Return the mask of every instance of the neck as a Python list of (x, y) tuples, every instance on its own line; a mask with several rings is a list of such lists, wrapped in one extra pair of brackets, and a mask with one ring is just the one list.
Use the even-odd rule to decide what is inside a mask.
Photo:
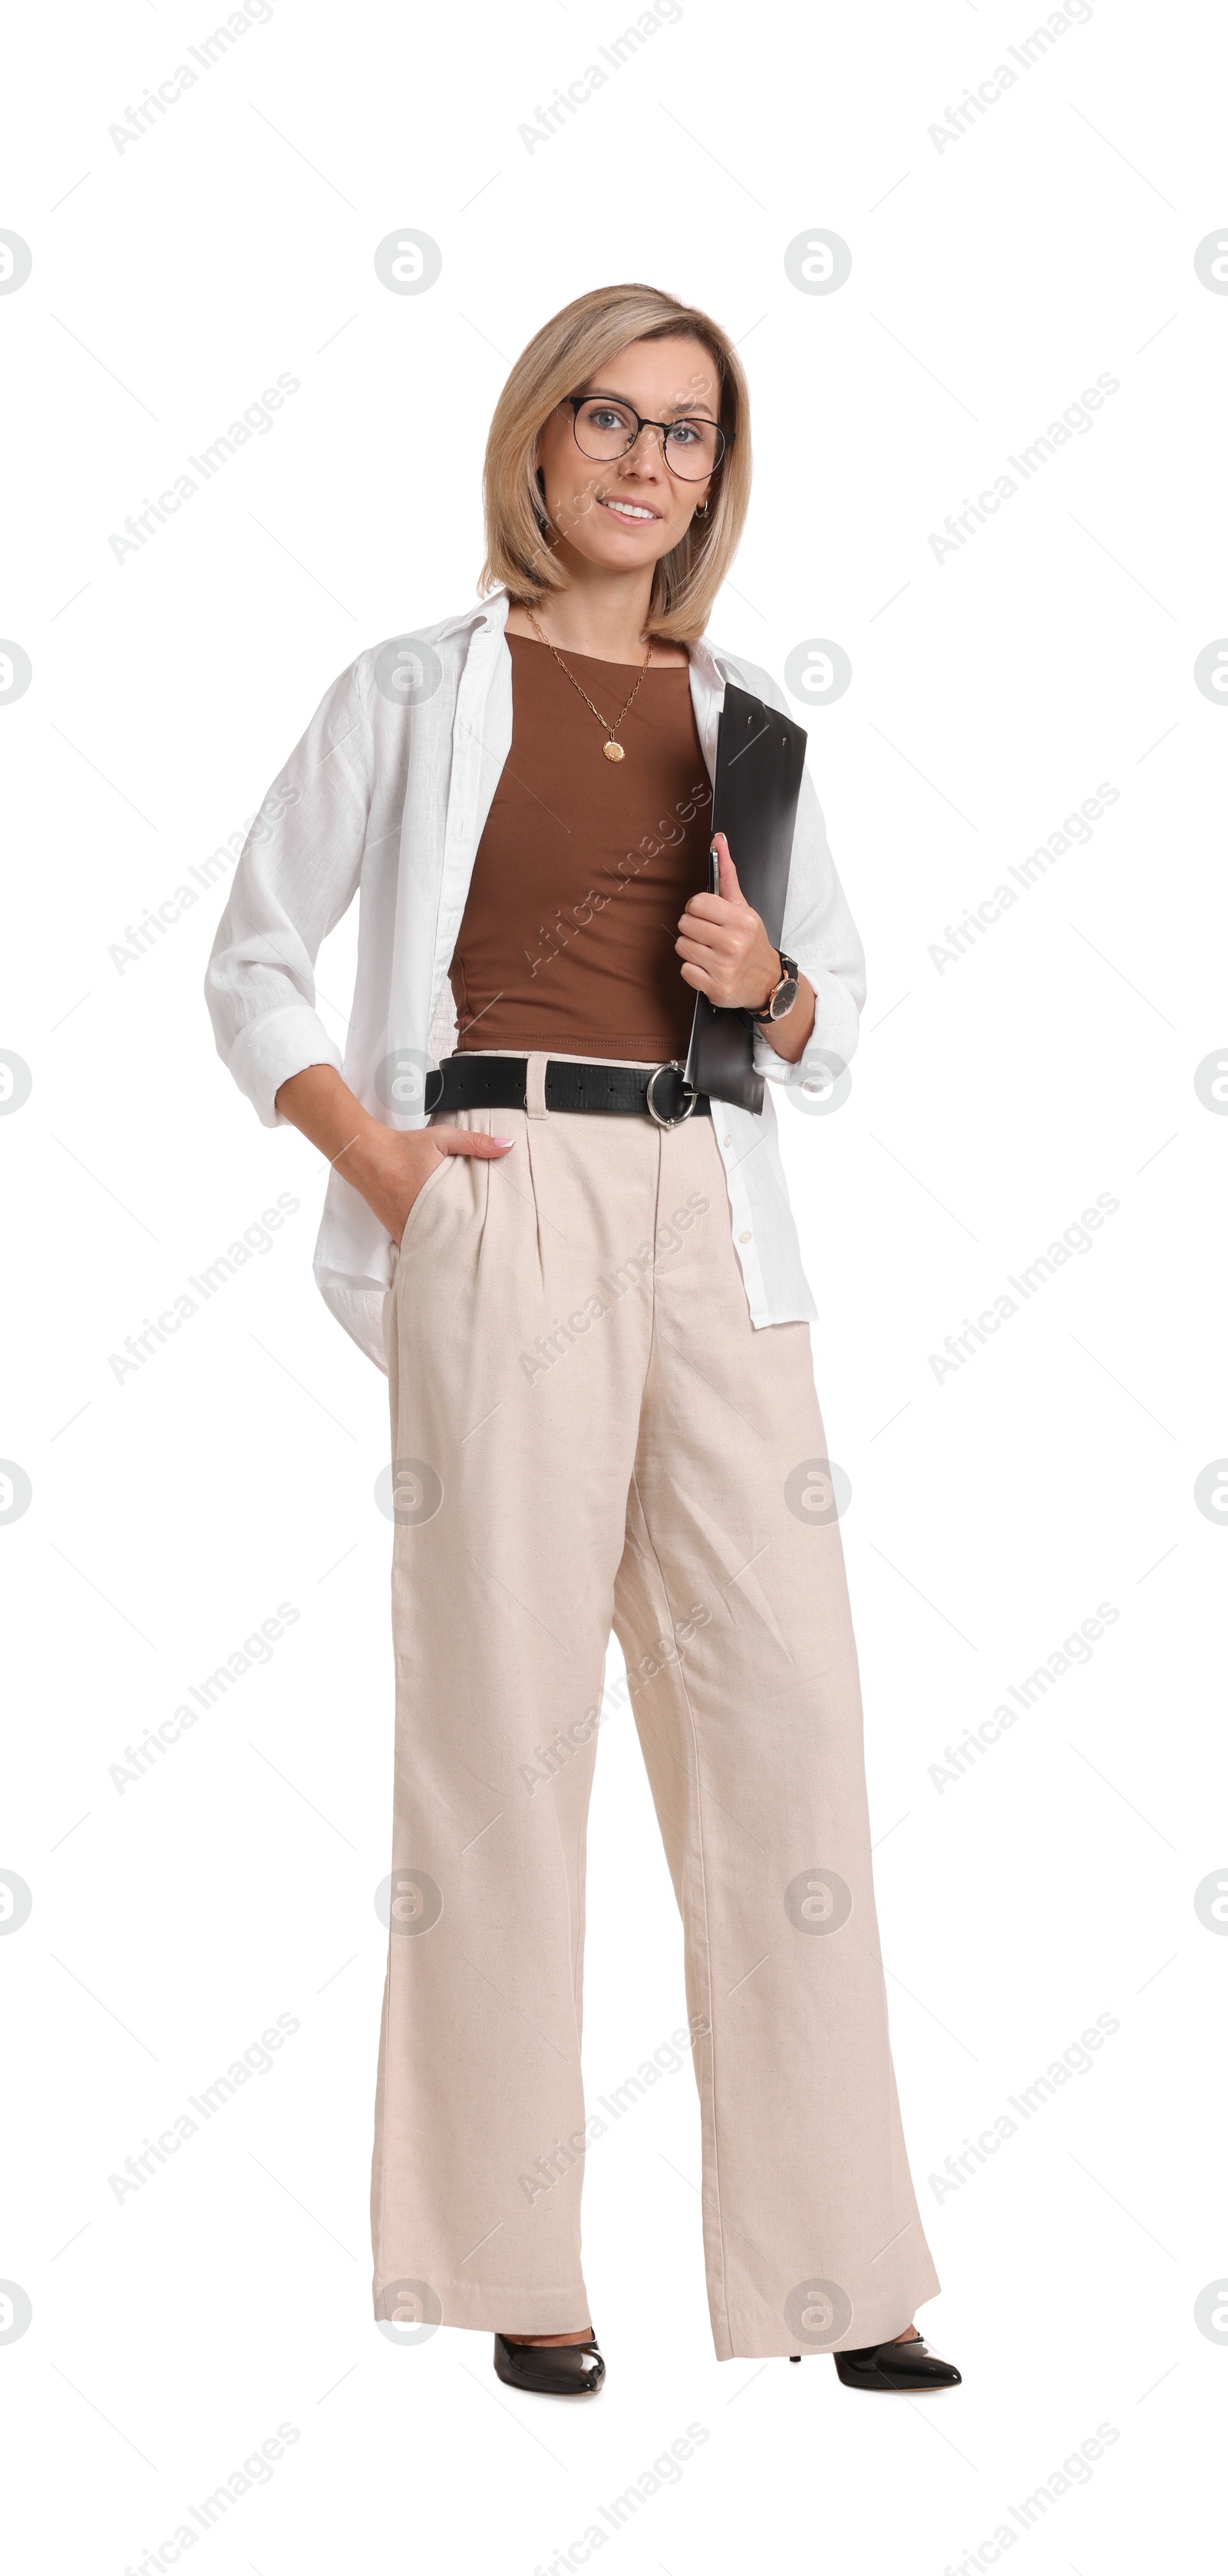
[(560, 649), (610, 661), (642, 664), (647, 650), (645, 634), (649, 614), (653, 567), (611, 573), (574, 556), (567, 564), (569, 588), (550, 594), (533, 612), (545, 636)]

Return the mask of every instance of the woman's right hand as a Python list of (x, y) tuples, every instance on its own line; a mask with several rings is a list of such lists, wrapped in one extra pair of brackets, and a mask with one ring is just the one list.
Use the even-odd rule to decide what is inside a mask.
[(373, 1120), (374, 1136), (365, 1136), (338, 1157), (336, 1166), (360, 1192), (390, 1236), (399, 1243), (416, 1198), (439, 1163), (451, 1154), (485, 1159), (502, 1158), (511, 1148), (513, 1141), (445, 1126), (404, 1133), (383, 1128)]
[(332, 1065), (316, 1064), (291, 1077), (278, 1088), (275, 1104), (279, 1114), (297, 1127), (362, 1196), (391, 1237), (399, 1243), (416, 1197), (442, 1158), (461, 1153), (482, 1159), (503, 1159), (515, 1141), (445, 1126), (407, 1132), (390, 1129), (369, 1115)]

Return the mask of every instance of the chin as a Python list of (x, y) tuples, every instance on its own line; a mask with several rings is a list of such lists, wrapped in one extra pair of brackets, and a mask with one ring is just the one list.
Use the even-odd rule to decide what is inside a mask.
[(607, 545), (591, 547), (590, 560), (605, 565), (625, 566), (629, 556), (634, 564), (651, 564), (657, 561), (662, 550), (658, 545), (648, 541), (651, 532), (638, 530), (633, 534), (616, 531)]

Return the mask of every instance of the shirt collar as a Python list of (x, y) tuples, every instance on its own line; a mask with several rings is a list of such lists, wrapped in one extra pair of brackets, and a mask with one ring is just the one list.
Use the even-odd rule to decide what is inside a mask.
[[(468, 609), (442, 622), (432, 632), (440, 640), (478, 628), (496, 636), (504, 633), (511, 603), (508, 591), (504, 587)], [(733, 664), (735, 658), (713, 642), (706, 629), (704, 634), (689, 645), (688, 650), (692, 662), (711, 686), (723, 687), (728, 674), (726, 666)]]
[(510, 598), (507, 590), (501, 590), (468, 609), (442, 621), (429, 631), (434, 638), (443, 640), (480, 628), (499, 635), (504, 629), (510, 606)]

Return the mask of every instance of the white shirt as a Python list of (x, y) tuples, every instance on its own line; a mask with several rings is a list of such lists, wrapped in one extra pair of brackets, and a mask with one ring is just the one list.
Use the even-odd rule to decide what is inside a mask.
[[(456, 1026), (448, 975), (483, 827), (512, 741), (512, 665), (504, 631), (510, 601), (504, 591), (465, 613), (365, 652), (332, 684), (258, 814), (240, 860), (210, 959), (205, 988), (219, 1053), (265, 1125), (283, 1124), (274, 1102), (280, 1084), (315, 1062), (332, 1063), (373, 1116), (401, 1131), (424, 1126), (424, 1073), (453, 1048)], [(816, 990), (815, 1029), (799, 1062), (787, 1064), (756, 1030), (754, 1063), (770, 1084), (829, 1086), (831, 1056), (846, 1064), (854, 1052), (865, 988), (863, 952), (831, 859), (814, 785), (804, 776), (781, 939)], [(712, 1124), (726, 1174), (733, 1239), (754, 1326), (817, 1318), (788, 1199), (769, 1090), (761, 1115), (714, 1101)], [(358, 1192), (332, 1170), (313, 1265), (324, 1300), (357, 1343), (383, 1369), (382, 1301), (391, 1276), (391, 1238)], [(691, 698), (709, 778), (714, 773), (718, 717), (727, 680), (789, 712), (770, 675), (704, 639), (689, 648)], [(319, 947), (358, 893), (360, 908), (356, 985), (343, 1062), (315, 1010), (314, 966)]]

